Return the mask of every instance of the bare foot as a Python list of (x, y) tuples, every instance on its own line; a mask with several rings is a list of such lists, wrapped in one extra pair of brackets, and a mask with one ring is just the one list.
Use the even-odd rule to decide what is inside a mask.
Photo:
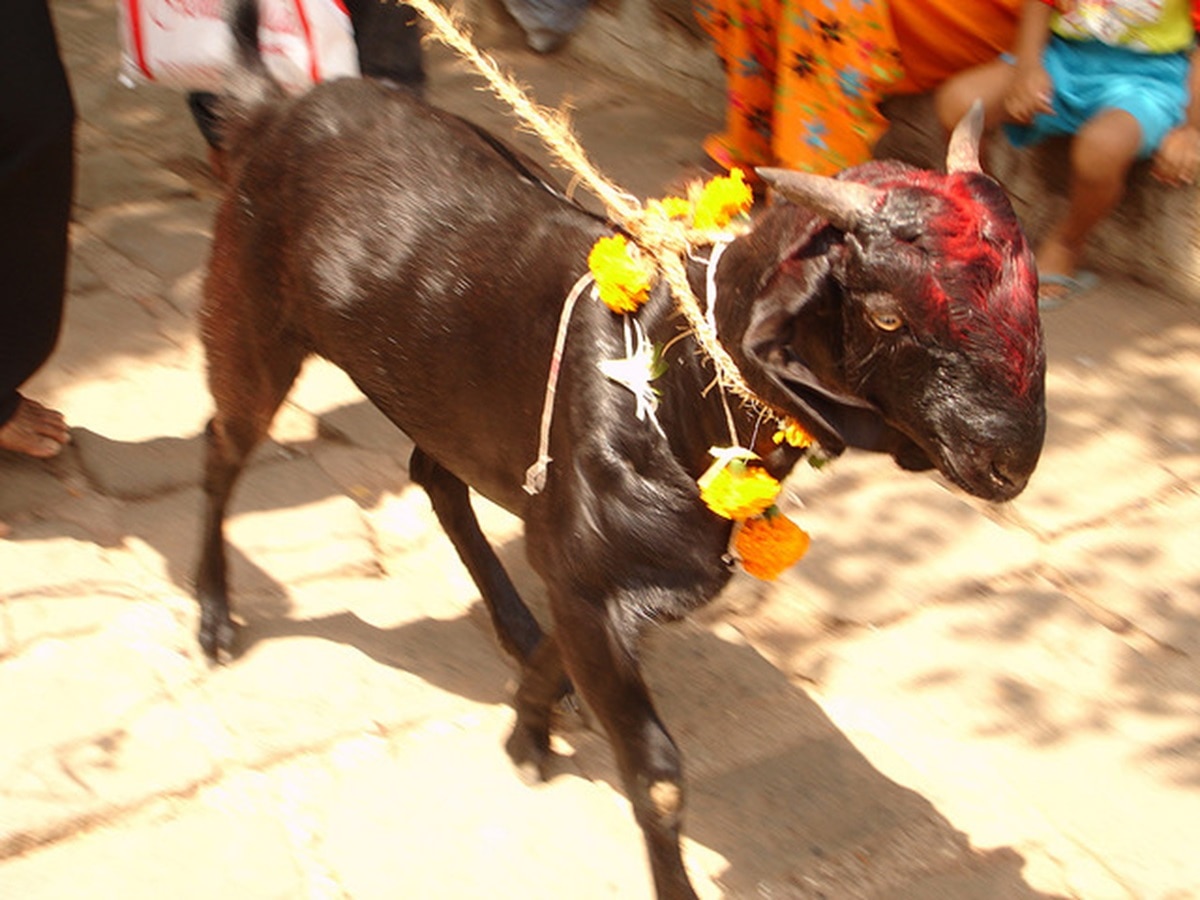
[(22, 397), (14, 415), (0, 427), (0, 449), (16, 452), (39, 458), (48, 458), (57, 455), (69, 440), (69, 432), (62, 414), (28, 398)]

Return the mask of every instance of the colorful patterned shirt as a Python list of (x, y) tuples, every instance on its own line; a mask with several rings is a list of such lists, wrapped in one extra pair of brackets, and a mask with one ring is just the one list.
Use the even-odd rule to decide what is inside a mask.
[[(1079, 0), (1070, 13), (1054, 12), (1050, 26), (1053, 33), (1067, 40), (1095, 40), (1111, 46), (1121, 46), (1147, 53), (1158, 54), (1176, 53), (1190, 49), (1200, 28), (1200, 3), (1195, 0)], [(1055, 0), (1042, 0), (1049, 5), (1056, 6)]]

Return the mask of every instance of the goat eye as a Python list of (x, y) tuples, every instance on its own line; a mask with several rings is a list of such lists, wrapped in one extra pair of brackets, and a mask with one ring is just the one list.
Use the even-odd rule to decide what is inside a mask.
[(872, 323), (878, 328), (883, 331), (892, 332), (899, 330), (904, 324), (904, 320), (898, 313), (892, 312), (871, 312), (870, 316)]

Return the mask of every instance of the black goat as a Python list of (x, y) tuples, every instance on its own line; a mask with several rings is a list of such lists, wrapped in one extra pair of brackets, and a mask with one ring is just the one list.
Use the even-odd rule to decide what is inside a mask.
[[(515, 156), (471, 126), (401, 93), (361, 80), (322, 84), (300, 99), (229, 105), (229, 188), (216, 219), (202, 328), (216, 413), (209, 427), (205, 481), (207, 512), (198, 578), (202, 648), (214, 660), (235, 645), (225, 575), (222, 523), (232, 485), (310, 352), (334, 361), (415, 444), (410, 467), (479, 588), (502, 643), (523, 667), (509, 751), (518, 762), (540, 765), (548, 755), (551, 710), (573, 683), (603, 725), (615, 749), (624, 785), (646, 838), (658, 896), (693, 897), (678, 845), (683, 796), (680, 755), (657, 715), (639, 670), (637, 642), (645, 622), (682, 616), (710, 600), (730, 578), (730, 523), (705, 508), (696, 489), (712, 446), (731, 443), (711, 364), (682, 330), (677, 308), (661, 284), (637, 316), (649, 339), (670, 344), (655, 427), (636, 417), (634, 396), (599, 373), (596, 363), (624, 355), (621, 319), (599, 303), (581, 302), (570, 320), (554, 407), (545, 488), (533, 495), (522, 487), (538, 453), (540, 419), (559, 315), (595, 241), (614, 229), (546, 188)], [(833, 455), (852, 445), (889, 453), (906, 469), (937, 468), (956, 485), (981, 498), (1005, 501), (1022, 491), (1039, 457), (1044, 431), (1044, 362), (1031, 256), (1003, 191), (977, 169), (978, 122), (954, 135), (947, 176), (876, 162), (828, 180), (771, 170), (764, 173), (784, 197), (727, 247), (715, 267), (715, 320), (722, 343), (752, 390), (776, 412), (797, 419)], [(554, 629), (545, 634), (523, 603), (475, 521), (468, 485), (524, 519), (528, 558), (547, 586)], [(802, 452), (757, 436), (754, 413), (734, 403), (737, 442), (757, 448), (773, 475), (784, 477)], [(252, 59), (240, 92), (262, 97), (270, 92)], [(688, 274), (698, 295), (705, 296), (706, 263), (692, 259)]]

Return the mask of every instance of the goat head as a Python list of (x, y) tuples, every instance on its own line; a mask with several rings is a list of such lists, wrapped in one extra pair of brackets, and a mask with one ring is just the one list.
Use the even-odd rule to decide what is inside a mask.
[[(940, 175), (892, 162), (871, 162), (832, 179), (772, 169), (758, 170), (795, 208), (779, 210), (759, 224), (751, 250), (726, 252), (729, 287), (716, 311), (724, 340), (757, 391), (801, 420), (831, 450), (848, 445), (890, 451), (905, 469), (936, 467), (960, 488), (988, 500), (1009, 500), (1023, 490), (1039, 459), (1045, 431), (1044, 381), (1045, 361), (1032, 256), (1007, 197), (998, 184), (978, 170), (978, 110), (960, 124), (951, 143), (949, 172)], [(778, 251), (766, 269), (750, 276), (768, 246)], [(758, 293), (749, 303), (744, 298), (748, 289)]]

